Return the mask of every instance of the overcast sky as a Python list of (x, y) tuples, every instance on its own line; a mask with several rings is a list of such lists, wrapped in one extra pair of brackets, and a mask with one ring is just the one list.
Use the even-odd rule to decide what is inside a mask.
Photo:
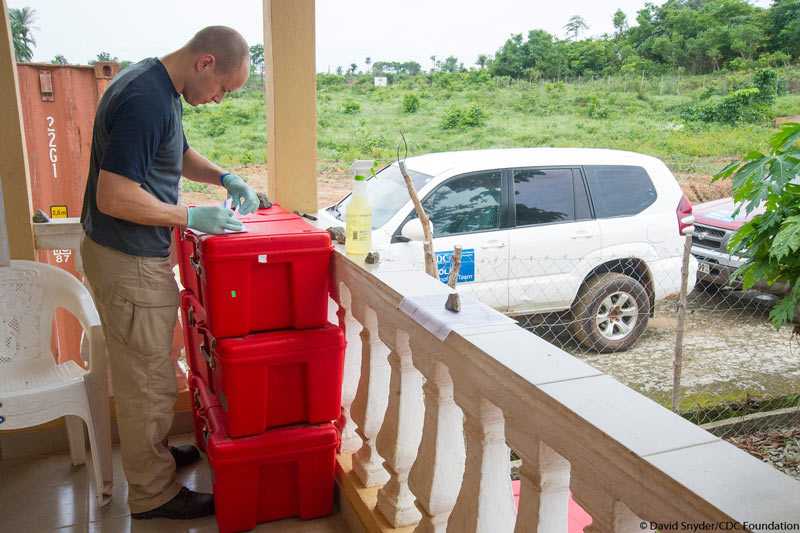
[[(317, 0), (317, 71), (324, 72), (355, 63), (363, 70), (366, 56), (375, 61), (417, 61), (426, 69), (430, 68), (432, 55), (442, 58), (452, 54), (467, 66), (473, 65), (480, 53), (493, 54), (510, 35), (540, 28), (564, 37), (563, 27), (571, 15), (580, 14), (589, 25), (588, 35), (598, 35), (612, 31), (612, 14), (621, 7), (632, 23), (645, 0), (562, 0), (558, 2), (535, 0)], [(72, 63), (85, 63), (104, 50), (121, 59), (136, 60), (151, 56), (160, 56), (182, 45), (200, 28), (214, 24), (230, 25), (240, 31), (251, 44), (263, 42), (262, 1), (254, 0), (7, 0), (10, 7), (30, 7), (36, 10), (34, 60), (49, 62), (56, 54), (62, 54)], [(757, 0), (759, 5), (768, 5), (768, 0)]]

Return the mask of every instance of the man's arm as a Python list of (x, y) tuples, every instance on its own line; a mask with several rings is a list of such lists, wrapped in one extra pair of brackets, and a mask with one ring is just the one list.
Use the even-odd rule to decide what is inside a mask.
[(189, 180), (221, 186), (220, 179), (225, 170), (210, 161), (190, 147), (184, 151), (183, 158), (183, 166), (182, 175)]
[(187, 226), (187, 211), (186, 207), (174, 205), (160, 201), (148, 192), (141, 188), (140, 184), (122, 175), (101, 169), (98, 178), (96, 198), (97, 207), (102, 213), (116, 218), (143, 225), (158, 226)]

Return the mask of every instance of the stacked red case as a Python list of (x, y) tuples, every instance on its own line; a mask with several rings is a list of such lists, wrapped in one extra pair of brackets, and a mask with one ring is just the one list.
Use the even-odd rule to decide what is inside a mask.
[(182, 285), (196, 295), (207, 312), (207, 327), (216, 338), (235, 337), (271, 330), (316, 328), (326, 325), (330, 257), (333, 249), (328, 233), (311, 225), (300, 216), (286, 212), (277, 205), (241, 218), (246, 232), (221, 235), (203, 235), (189, 229), (177, 232), (180, 271)]
[(335, 476), (335, 455), (339, 440), (338, 430), (331, 423), (307, 426), (289, 426), (245, 438), (232, 438), (228, 436), (225, 416), (220, 406), (203, 404), (205, 400), (213, 405), (213, 398), (199, 381), (196, 385), (201, 406), (195, 409), (201, 427), (199, 433), (212, 468), (216, 518), (221, 533), (251, 530), (259, 523), (293, 517), (312, 520), (332, 513)]
[(339, 443), (339, 431), (333, 422), (340, 418), (345, 338), (341, 329), (327, 322), (329, 265), (332, 248), (328, 234), (276, 206), (241, 218), (247, 231), (228, 235), (203, 235), (189, 230), (175, 231), (182, 280), (181, 309), (187, 360), (191, 371), (190, 388), (192, 396), (195, 435), (198, 445), (208, 456), (213, 472), (217, 520), (221, 531), (245, 531), (258, 523), (290, 517), (315, 518), (332, 513), (335, 454)]
[(341, 393), (344, 357), (344, 336), (340, 328), (329, 324), (324, 327), (311, 330), (288, 330), (253, 334), (248, 336), (215, 340), (197, 319), (205, 314), (196, 299), (185, 290), (182, 294), (183, 314), (188, 317), (185, 327), (185, 337), (196, 344), (185, 347), (190, 367), (216, 395), (226, 414), (228, 431), (231, 438), (254, 435), (275, 427), (303, 423), (317, 424), (337, 419), (341, 413)]

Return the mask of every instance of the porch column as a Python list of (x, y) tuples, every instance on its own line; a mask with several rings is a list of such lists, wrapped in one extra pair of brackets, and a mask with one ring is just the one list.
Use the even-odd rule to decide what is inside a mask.
[(268, 124), (267, 166), (268, 170), (268, 191), (270, 199), (279, 203), (285, 208), (305, 212), (317, 211), (316, 126), (317, 121), (316, 104), (315, 56), (315, 0), (263, 0), (264, 21), (265, 89), (266, 112)]
[(0, 126), (2, 133), (0, 140), (0, 177), (4, 194), (4, 208), (8, 233), (10, 258), (31, 260), (35, 259), (35, 251), (31, 215), (30, 184), (22, 118), (18, 88), (16, 66), (6, 0), (0, 0), (0, 76)]

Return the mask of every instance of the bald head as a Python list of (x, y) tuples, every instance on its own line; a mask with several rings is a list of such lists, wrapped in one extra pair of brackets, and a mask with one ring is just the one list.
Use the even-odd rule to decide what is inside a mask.
[(221, 73), (230, 73), (240, 68), (244, 62), (249, 62), (249, 47), (244, 38), (234, 29), (224, 26), (209, 26), (199, 31), (187, 44), (185, 48), (195, 54), (208, 54), (213, 55), (217, 70)]

